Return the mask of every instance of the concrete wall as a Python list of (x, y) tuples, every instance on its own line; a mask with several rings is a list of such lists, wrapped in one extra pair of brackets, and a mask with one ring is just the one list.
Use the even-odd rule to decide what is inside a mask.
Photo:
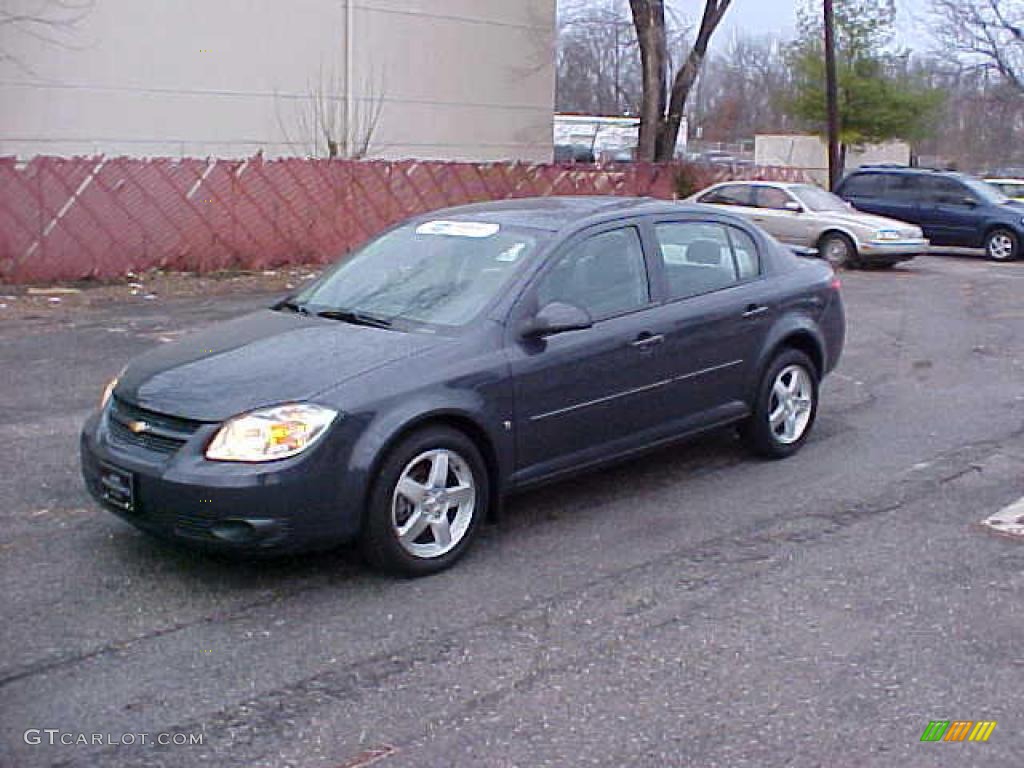
[[(91, 12), (55, 46), (4, 26), (0, 46), (18, 59), (0, 61), (0, 155), (93, 154), (144, 156), (246, 156), (262, 149), (268, 156), (326, 154), (325, 142), (314, 126), (314, 113), (324, 114), (344, 146), (345, 124), (352, 124), (353, 146), (360, 144), (373, 115), (379, 112), (369, 156), (478, 160), (510, 159), (551, 160), (554, 87), (555, 0), (140, 0), (96, 0)], [(32, 0), (11, 0), (28, 8), (40, 5)]]
[[(762, 165), (787, 166), (803, 169), (820, 184), (826, 186), (828, 182), (828, 152), (827, 143), (817, 136), (799, 135), (757, 135), (755, 139), (755, 164)], [(880, 145), (869, 145), (858, 150), (853, 148), (848, 149), (846, 160), (846, 170), (850, 171), (863, 165), (889, 163), (909, 165), (911, 157), (910, 146), (904, 142), (892, 142)]]

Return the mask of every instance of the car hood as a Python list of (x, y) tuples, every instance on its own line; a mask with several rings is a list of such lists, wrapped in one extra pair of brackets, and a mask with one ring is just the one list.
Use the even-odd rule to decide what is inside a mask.
[(902, 221), (857, 211), (847, 212), (831, 212), (819, 214), (821, 217), (830, 221), (849, 225), (866, 227), (875, 230), (884, 229), (895, 230), (908, 237), (920, 237), (920, 231), (916, 226)]
[(156, 348), (133, 360), (122, 375), (115, 392), (117, 397), (152, 411), (199, 421), (218, 422), (256, 408), (280, 403), (307, 400), (346, 381), (386, 365), (417, 355), (445, 342), (445, 338), (418, 333), (404, 333), (294, 314), (265, 310), (214, 326), (179, 341)]

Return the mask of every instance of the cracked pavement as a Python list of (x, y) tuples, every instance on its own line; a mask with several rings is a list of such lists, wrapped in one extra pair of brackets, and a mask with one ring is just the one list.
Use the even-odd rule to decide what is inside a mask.
[[(418, 581), (393, 580), (367, 571), (349, 551), (260, 563), (209, 557), (155, 543), (91, 504), (77, 475), (77, 431), (104, 384), (134, 354), (183, 332), (269, 302), (265, 294), (108, 304), (48, 318), (44, 313), (0, 324), (0, 412), (14, 449), (0, 478), (3, 627), (0, 660), (0, 766), (160, 766), (331, 767), (372, 763), (382, 768), (445, 766), (1018, 766), (1024, 763), (1024, 542), (984, 531), (978, 522), (1024, 495), (1024, 266), (944, 256), (920, 258), (894, 270), (843, 275), (850, 327), (846, 355), (827, 383), (816, 431), (804, 451), (784, 463), (753, 460), (728, 431), (517, 497), (464, 561), (448, 573)], [(202, 746), (29, 746), (22, 737), (28, 727), (76, 733), (203, 733)], [(987, 744), (920, 743), (921, 733), (933, 719), (999, 721)]]

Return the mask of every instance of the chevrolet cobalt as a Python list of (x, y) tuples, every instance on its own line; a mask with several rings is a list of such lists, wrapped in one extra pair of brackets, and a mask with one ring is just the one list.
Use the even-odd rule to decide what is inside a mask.
[(827, 262), (799, 257), (737, 215), (707, 207), (632, 198), (552, 197), (463, 206), (414, 218), (384, 233), (329, 270), (314, 284), (274, 305), (138, 356), (108, 387), (81, 435), (82, 471), (91, 494), (106, 508), (150, 534), (209, 548), (259, 552), (293, 552), (355, 541), (371, 564), (396, 572), (418, 576), (444, 569), (466, 552), (485, 518), (496, 513), (507, 494), (712, 429), (735, 425), (753, 452), (776, 459), (792, 455), (808, 439), (818, 407), (819, 381), (836, 366), (844, 341), (845, 321), (838, 280)]

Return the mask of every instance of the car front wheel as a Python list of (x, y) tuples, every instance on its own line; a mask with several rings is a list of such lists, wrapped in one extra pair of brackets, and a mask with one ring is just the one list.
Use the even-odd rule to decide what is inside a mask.
[(488, 478), (484, 463), (475, 445), (463, 433), (444, 427), (433, 427), (413, 433), (391, 450), (382, 465), (372, 491), (360, 543), (363, 554), (371, 564), (384, 570), (404, 575), (421, 576), (444, 570), (461, 557), (471, 544), (489, 502)]
[(1019, 257), (1020, 251), (1020, 241), (1015, 233), (1007, 229), (996, 229), (987, 236), (985, 244), (986, 253), (991, 260), (998, 261), (1011, 261)]
[(831, 232), (822, 237), (819, 243), (818, 248), (820, 255), (836, 270), (844, 268), (850, 269), (859, 266), (859, 258), (856, 247), (852, 240), (847, 236), (837, 232)]
[(748, 447), (757, 454), (770, 458), (785, 458), (797, 452), (808, 438), (817, 413), (819, 382), (815, 366), (803, 352), (792, 348), (784, 350), (776, 356), (766, 370), (760, 384), (753, 414), (743, 427), (742, 434)]

